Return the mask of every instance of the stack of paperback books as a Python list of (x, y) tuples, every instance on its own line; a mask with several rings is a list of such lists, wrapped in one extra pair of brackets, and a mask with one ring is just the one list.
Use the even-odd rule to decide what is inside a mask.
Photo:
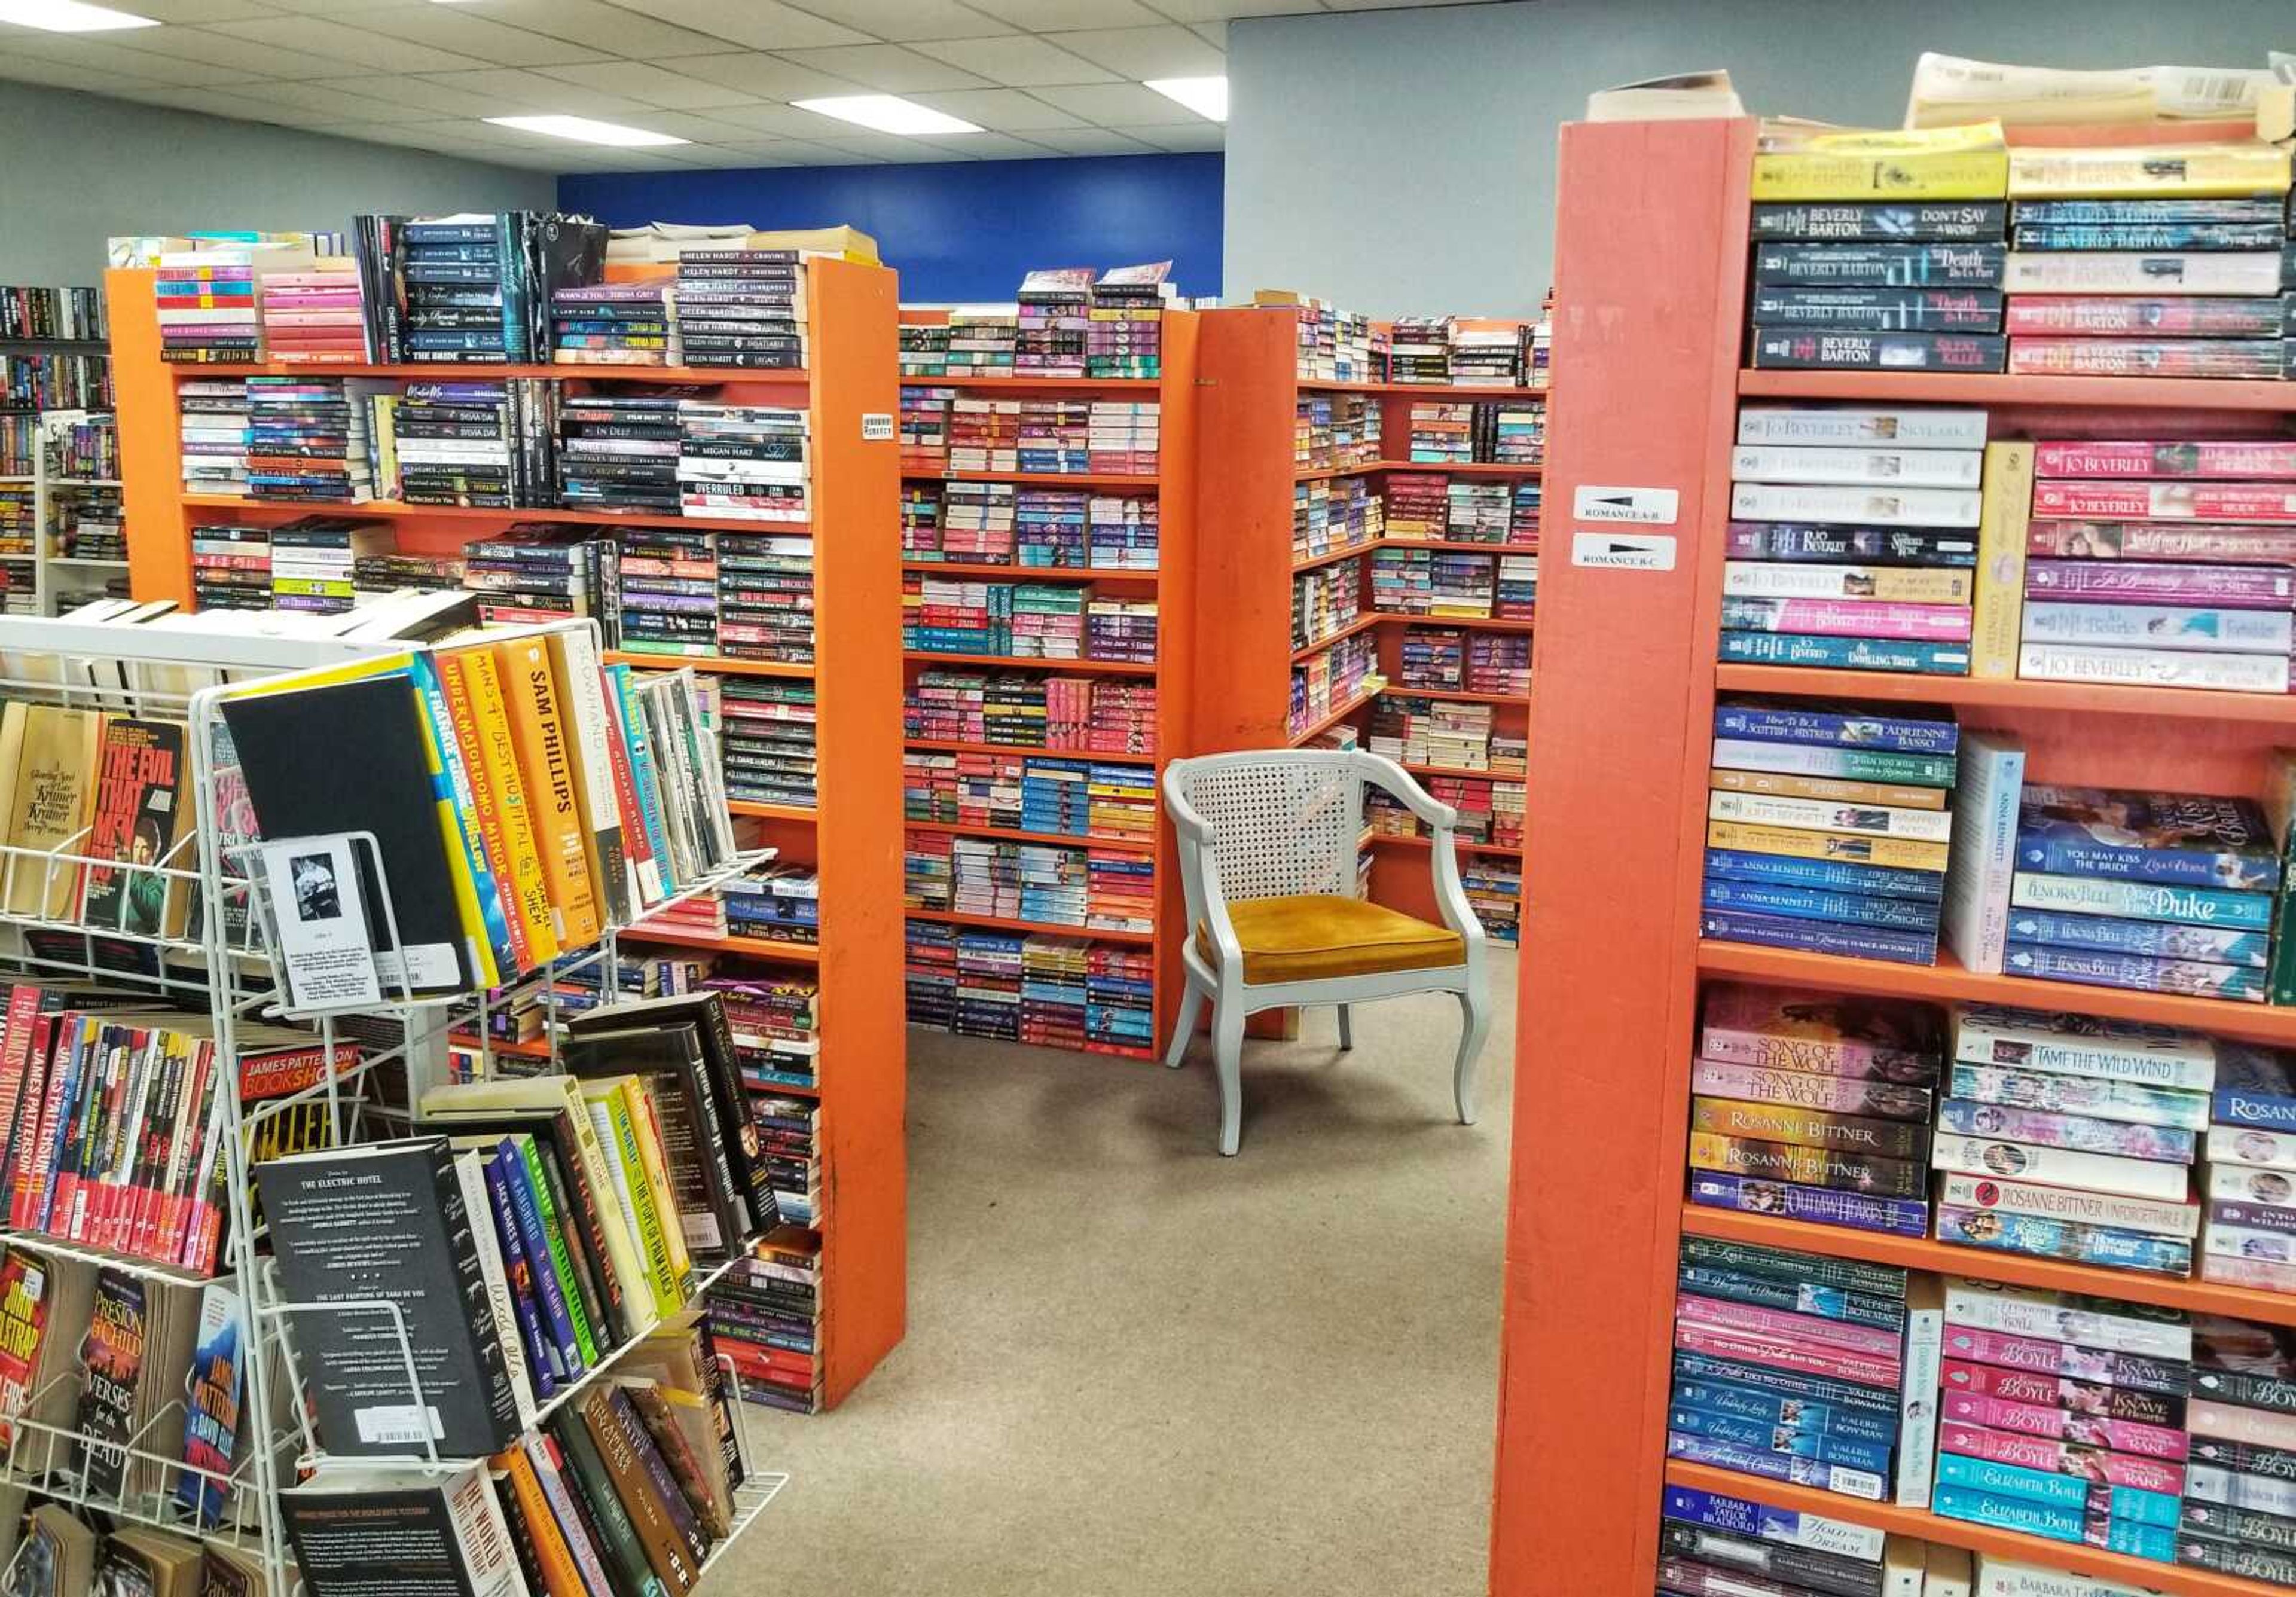
[[(1084, 491), (1024, 487), (1014, 495), (1003, 561), (1006, 563), (1048, 568), (1081, 567), (1086, 564), (1088, 496)], [(951, 485), (962, 487), (996, 487), (1011, 485)]]
[(1294, 561), (1315, 559), (1372, 545), (1380, 539), (1383, 524), (1383, 506), (1370, 486), (1360, 476), (1333, 479), (1317, 478), (1294, 483), (1292, 553)]
[(816, 1123), (818, 1103), (808, 1099), (771, 1095), (751, 1098), (750, 1105), (777, 1214), (784, 1224), (809, 1228), (818, 1224), (822, 1173)]
[(1089, 471), (1091, 409), (1086, 400), (1062, 398), (1022, 400), (1019, 405), (1019, 433), (1016, 447), (1016, 469), (1021, 471), (1056, 474)]
[(1461, 883), (1477, 919), (1493, 941), (1512, 946), (1519, 943), (1522, 890), (1521, 861), (1489, 853), (1471, 853), (1460, 861)]
[(687, 250), (679, 256), (675, 289), (675, 328), (680, 343), (676, 359), (689, 366), (785, 370), (803, 369), (808, 358), (808, 312), (804, 270), (798, 250), (772, 249)]
[(1535, 617), (1538, 587), (1538, 557), (1535, 554), (1511, 554), (1499, 557), (1496, 568), (1494, 615), (1500, 618), (1529, 620)]
[(937, 476), (950, 466), (950, 418), (956, 390), (949, 388), (926, 388), (904, 385), (900, 391), (898, 432), (901, 471)]
[(1699, 1205), (1921, 1238), (1928, 1235), (1928, 1125), (1947, 1045), (1943, 1016), (1929, 1005), (1717, 982), (1707, 988), (1694, 1076), (1689, 1201)]
[(259, 282), (264, 354), (271, 360), (288, 363), (356, 363), (367, 359), (365, 328), (355, 264), (346, 256), (316, 258), (308, 271), (264, 271)]
[(1931, 1162), (1938, 1172), (1938, 1240), (1992, 1249), (2183, 1278), (2190, 1275), (2202, 1210), (2192, 1200), (2191, 1169), (2217, 1069), (2217, 1046), (2202, 1037), (2079, 1016), (1972, 1005), (1956, 1014), (1951, 1094), (1939, 1106)]
[(672, 288), (667, 278), (644, 281), (558, 287), (551, 295), (552, 363), (559, 364), (660, 366), (681, 364)]
[(1447, 386), (1451, 383), (1450, 354), (1453, 337), (1452, 319), (1441, 317), (1406, 317), (1397, 319), (1390, 326), (1388, 348), (1386, 381), (1397, 384)]
[(2174, 1562), (2189, 1440), (2184, 1422), (2193, 1380), (2194, 1328), (2182, 1311), (1963, 1280), (1948, 1280), (1944, 1288), (1940, 1415), (1931, 1512), (1941, 1516), (2164, 1562)]
[[(1973, 565), (1974, 531), (1980, 520), (1986, 416), (1981, 411), (1922, 410), (1877, 411), (1748, 405), (1739, 411), (1719, 657), (1722, 661), (1968, 676), (1975, 573), (1926, 552), (1967, 544)], [(1831, 555), (1833, 548), (1884, 547), (1901, 527), (1913, 534), (1904, 543), (1921, 564)]]
[(900, 512), (902, 533), (902, 554), (905, 561), (924, 561), (942, 558), (944, 485), (905, 480), (901, 489)]
[(808, 665), (814, 660), (813, 545), (808, 536), (726, 532), (718, 536), (718, 649), (724, 657)]
[(788, 864), (767, 864), (749, 872), (726, 884), (722, 890), (727, 930), (732, 935), (764, 941), (812, 945), (818, 944), (818, 877), (813, 871)]
[(676, 456), (676, 479), (683, 513), (765, 521), (802, 523), (809, 517), (808, 454), (808, 414), (803, 409), (685, 398), (676, 403), (679, 438)]
[(1439, 700), (1406, 694), (1383, 696), (1374, 704), (1365, 746), (1373, 752), (1407, 766), (1431, 766), (1457, 770), (1484, 771), (1493, 769), (1492, 733), (1495, 708), (1489, 705)]
[(1465, 386), (1526, 386), (1532, 338), (1531, 323), (1528, 322), (1457, 317), (1450, 321), (1448, 359), (1452, 382)]
[(480, 595), (479, 609), (482, 623), (511, 625), (598, 614), (602, 545), (579, 530), (523, 522), (506, 529), (500, 537), (477, 540), (464, 546), (461, 586)]
[(1152, 996), (1155, 957), (1150, 949), (1096, 942), (1088, 946), (1086, 956), (1086, 1051), (1120, 1057), (1151, 1058), (1154, 1051)]
[(1368, 317), (1339, 310), (1327, 302), (1284, 291), (1262, 290), (1255, 293), (1252, 304), (1292, 308), (1295, 313), (1297, 349), (1296, 376), (1302, 382), (1366, 382), (1382, 381), (1386, 368), (1384, 358), (1374, 364), (1372, 327)]
[(1374, 398), (1355, 394), (1304, 393), (1296, 400), (1294, 463), (1302, 471), (1330, 471), (1375, 462), (1381, 458), (1382, 412)]
[[(1916, 1355), (1922, 1309), (1904, 1269), (1685, 1236), (1678, 1264), (1672, 1388), (1667, 1446), (1670, 1457), (1880, 1503), (1905, 1486), (1927, 1486), (1931, 1394), (1920, 1388), (1934, 1377)], [(1679, 1587), (1662, 1564), (1660, 1581), (1670, 1590), (1709, 1590), (1702, 1583)]]
[(718, 653), (718, 533), (667, 527), (645, 527), (619, 530), (614, 576), (607, 598), (610, 646), (633, 652), (702, 657)]
[(2285, 693), (2291, 691), (2296, 628), (2296, 441), (2259, 438), (2229, 440), (2044, 441), (2033, 445), (2035, 479), (2025, 566), (2018, 673), (2027, 678)]
[(2240, 798), (2033, 785), (2024, 787), (2014, 842), (2021, 911), (2040, 897), (2052, 907), (2012, 919), (2004, 967), (2008, 974), (2067, 982), (2263, 1003), (2270, 952), (2266, 931), (2282, 873), (2281, 851), (2264, 814), (2253, 801)]
[(1154, 477), (1158, 471), (1160, 430), (1160, 403), (1155, 400), (1136, 402), (1095, 400), (1090, 405), (1086, 428), (1088, 456), (1086, 469), (1095, 474)]
[(2296, 1069), (2286, 1052), (2242, 1044), (2215, 1043), (2217, 1071), (2206, 1131), (2200, 1274), (2202, 1279), (2286, 1293), (2296, 1293)]
[(1466, 691), (1518, 696), (1529, 693), (1531, 677), (1531, 638), (1517, 635), (1477, 632), (1467, 637), (1464, 684)]
[[(461, 556), (403, 553), (394, 549), (355, 559), (353, 569), (353, 583), (360, 595), (382, 594), (408, 590), (428, 593), (449, 592), (464, 586), (467, 572), (466, 561)], [(482, 603), (479, 609), (482, 621), (487, 618), (488, 608)]]
[(1013, 375), (1016, 370), (1019, 320), (1015, 311), (990, 308), (954, 310), (948, 317), (945, 373), (951, 376), (996, 377)]
[(545, 418), (552, 397), (545, 383), (530, 378), (501, 381), (410, 382), (400, 394), (377, 399), (378, 415), (387, 420), (387, 454), (398, 498), (415, 504), (504, 506), (545, 504), (548, 474)]
[(1315, 646), (1357, 623), (1363, 614), (1361, 563), (1343, 561), (1334, 565), (1318, 567), (1296, 574), (1292, 579), (1291, 646), (1295, 651)]
[(2296, 1551), (2287, 1529), (2296, 1516), (2296, 1486), (2287, 1470), (2296, 1453), (2296, 1352), (2286, 1329), (2200, 1315), (2194, 1326), (2193, 1393), (2186, 1410), (2191, 1446), (2175, 1561), (2236, 1578), (2285, 1586), (2296, 1585)]
[(1945, 803), (1956, 774), (1959, 731), (1948, 710), (1915, 705), (1872, 707), (1751, 700), (1716, 706), (1702, 935), (1712, 938), (1918, 964), (1935, 963), (1954, 820)]
[(1036, 1044), (1082, 1050), (1086, 1037), (1088, 943), (1082, 939), (1033, 933), (1022, 942), (1020, 993), (1020, 1040)]
[(1002, 652), (1031, 659), (1074, 659), (1086, 657), (1091, 648), (1086, 618), (1091, 598), (1090, 588), (1063, 584), (1021, 584), (1012, 586), (1006, 609), (1009, 618), (1009, 635)]
[(718, 995), (723, 1005), (742, 1085), (749, 1095), (753, 1118), (758, 1118), (764, 1103), (778, 1099), (780, 1088), (816, 1089), (819, 1047), (817, 982), (760, 974), (737, 966), (720, 970), (702, 979), (702, 989)]
[(258, 376), (246, 380), (249, 426), (246, 492), (250, 499), (340, 503), (362, 501), (373, 496), (365, 409), (346, 391), (342, 379)]
[(186, 493), (239, 496), (245, 491), (250, 437), (249, 404), (244, 379), (195, 379), (177, 384), (184, 487)]
[(1513, 544), (1535, 546), (1538, 542), (1543, 501), (1543, 484), (1537, 478), (1516, 481), (1513, 486), (1507, 541)]
[(2070, 148), (2020, 147), (2009, 159), (2009, 192), (2014, 202), (2014, 245), (2006, 266), (2010, 370), (2021, 373), (2276, 380), (2292, 374), (2290, 332), (2280, 297), (2296, 285), (2296, 249), (2290, 244), (2286, 209), (2292, 174), (2288, 146), (2254, 141), (2211, 144)]
[(1036, 269), (1027, 272), (1018, 291), (1018, 327), (1013, 369), (1016, 375), (1052, 378), (1082, 378), (1086, 372), (1089, 304), (1094, 274), (1090, 267)]
[(1475, 459), (1473, 438), (1473, 405), (1463, 402), (1414, 402), (1409, 412), (1408, 459), (1414, 463), (1445, 464), (1471, 463)]
[(1511, 512), (1511, 495), (1507, 482), (1453, 479), (1445, 487), (1445, 518), (1439, 535), (1447, 541), (1499, 544), (1506, 541)]
[(1010, 483), (958, 481), (941, 485), (939, 549), (943, 558), (960, 563), (1013, 564), (1018, 522), (1019, 489)]
[(1926, 1543), (1853, 1523), (1745, 1498), (1669, 1486), (1661, 1505), (1660, 1577), (1665, 1590), (1693, 1597), (1719, 1597), (1745, 1589), (1748, 1579), (1759, 1579), (1764, 1597), (2131, 1597), (2124, 1591), (2071, 1585), (2076, 1577), (2036, 1570), (2047, 1585), (1973, 1585), (1972, 1555), (1965, 1550)]
[(1088, 315), (1086, 374), (1092, 379), (1153, 379), (1161, 376), (1161, 310), (1171, 288), (1168, 282), (1171, 261), (1110, 268), (1092, 286)]
[(1403, 688), (1456, 692), (1467, 687), (1464, 677), (1468, 634), (1461, 629), (1412, 626), (1403, 629), (1398, 657), (1400, 683)]
[(357, 600), (354, 577), (357, 561), (390, 551), (395, 535), (387, 523), (350, 521), (336, 518), (314, 516), (299, 519), (272, 529), (269, 543), (273, 608), (335, 614), (349, 610)]
[(192, 528), (192, 572), (195, 608), (201, 610), (226, 609), (265, 610), (271, 608), (270, 528), (261, 526), (200, 523)]
[(1092, 569), (1153, 573), (1159, 567), (1159, 501), (1153, 496), (1124, 493), (1095, 492), (1088, 500), (1086, 526), (1087, 563)]
[(1095, 594), (1071, 586), (1067, 591), (1070, 595), (1080, 594), (1085, 601), (1084, 658), (1152, 665), (1157, 658), (1159, 603), (1153, 599), (1129, 599)]
[(822, 1372), (819, 1237), (803, 1230), (783, 1226), (755, 1245), (753, 1257), (742, 1260), (709, 1293), (709, 1317), (714, 1346), (739, 1376), (742, 1398), (759, 1405), (808, 1413), (820, 1408)]
[(1447, 477), (1436, 472), (1389, 472), (1383, 480), (1385, 536), (1390, 540), (1428, 541), (1457, 537), (1461, 535), (1452, 530)]
[(905, 1015), (909, 1026), (946, 1032), (956, 1030), (957, 928), (942, 923), (911, 920), (905, 922), (904, 962)]
[(2001, 326), (2009, 160), (1997, 123), (1896, 134), (1768, 125), (1754, 160), (1750, 364), (1756, 367), (2001, 372), (2008, 354)]
[(1487, 618), (1494, 614), (1496, 578), (1495, 557), (1456, 552), (1382, 548), (1374, 553), (1372, 568), (1373, 609), (1382, 614)]
[(1381, 683), (1376, 640), (1367, 632), (1346, 637), (1292, 667), (1287, 717), (1288, 735), (1296, 737), (1308, 726), (1375, 691)]
[(935, 377), (947, 375), (950, 331), (947, 323), (925, 324), (904, 322), (898, 327), (900, 374), (905, 379), (912, 377)]
[(945, 428), (946, 449), (945, 469), (953, 471), (985, 471), (1007, 472), (1018, 471), (1021, 426), (1021, 401), (958, 397), (948, 401)]
[[(247, 249), (212, 249), (160, 255), (155, 278), (156, 311), (163, 359), (171, 363), (225, 364), (253, 364), (261, 358), (261, 328), (256, 299), (257, 252)], [(282, 259), (282, 266), (309, 263), (308, 258)]]
[(809, 808), (816, 803), (817, 754), (815, 687), (811, 683), (733, 676), (719, 683), (719, 725), (725, 776), (729, 799)]
[(681, 512), (682, 433), (679, 399), (672, 396), (625, 393), (587, 393), (562, 395), (555, 418), (559, 502), (574, 509), (642, 511), (673, 516)]

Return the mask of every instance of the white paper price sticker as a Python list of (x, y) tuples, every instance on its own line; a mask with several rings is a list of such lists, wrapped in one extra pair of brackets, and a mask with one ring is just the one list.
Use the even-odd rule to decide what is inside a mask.
[(891, 441), (895, 437), (895, 423), (892, 414), (882, 413), (864, 413), (861, 418), (861, 434), (863, 441)]

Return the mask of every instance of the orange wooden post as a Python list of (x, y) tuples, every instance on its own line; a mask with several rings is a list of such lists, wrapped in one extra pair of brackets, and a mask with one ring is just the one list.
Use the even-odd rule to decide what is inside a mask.
[[(162, 361), (152, 270), (113, 267), (104, 274), (131, 593), (138, 600), (172, 599), (187, 610), (193, 602), (189, 529), (183, 500), (180, 422), (174, 369)], [(232, 367), (185, 368), (217, 374), (232, 373)]]

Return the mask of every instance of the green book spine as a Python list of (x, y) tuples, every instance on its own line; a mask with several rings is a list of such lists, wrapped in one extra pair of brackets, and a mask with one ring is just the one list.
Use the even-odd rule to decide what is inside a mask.
[(586, 1313), (578, 1274), (566, 1244), (564, 1233), (542, 1156), (532, 1135), (520, 1136), (518, 1145), (533, 1186), (553, 1268), (560, 1282), (578, 1347), (586, 1366), (594, 1366), (598, 1358), (597, 1346)]

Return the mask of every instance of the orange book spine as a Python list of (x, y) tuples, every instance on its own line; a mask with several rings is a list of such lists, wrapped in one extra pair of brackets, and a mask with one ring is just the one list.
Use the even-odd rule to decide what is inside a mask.
[(583, 946), (598, 939), (601, 920), (568, 741), (568, 722), (546, 641), (535, 637), (497, 645), (496, 661), (552, 909), (556, 934), (562, 946)]
[(526, 1525), (549, 1597), (589, 1597), (580, 1574), (531, 1462), (521, 1445), (513, 1445), (491, 1460), (492, 1467), (506, 1475), (516, 1510)]
[(472, 648), (462, 657), (476, 725), (484, 746), (485, 769), (510, 856), (512, 906), (523, 921), (535, 966), (554, 956), (559, 946), (551, 913), (550, 897), (525, 787), (521, 778), (516, 741), (511, 729), (500, 676), (491, 651)]
[[(486, 743), (480, 732), (476, 710), (464, 672), (464, 656), (441, 653), (435, 658), (455, 735), (471, 774), (472, 800), (481, 845), (488, 856), (492, 874), (504, 896), (504, 919), (517, 971), (533, 969), (537, 961), (528, 940), (522, 914), (519, 913), (512, 889), (512, 866), (485, 757)], [(504, 970), (505, 979), (515, 973)]]

